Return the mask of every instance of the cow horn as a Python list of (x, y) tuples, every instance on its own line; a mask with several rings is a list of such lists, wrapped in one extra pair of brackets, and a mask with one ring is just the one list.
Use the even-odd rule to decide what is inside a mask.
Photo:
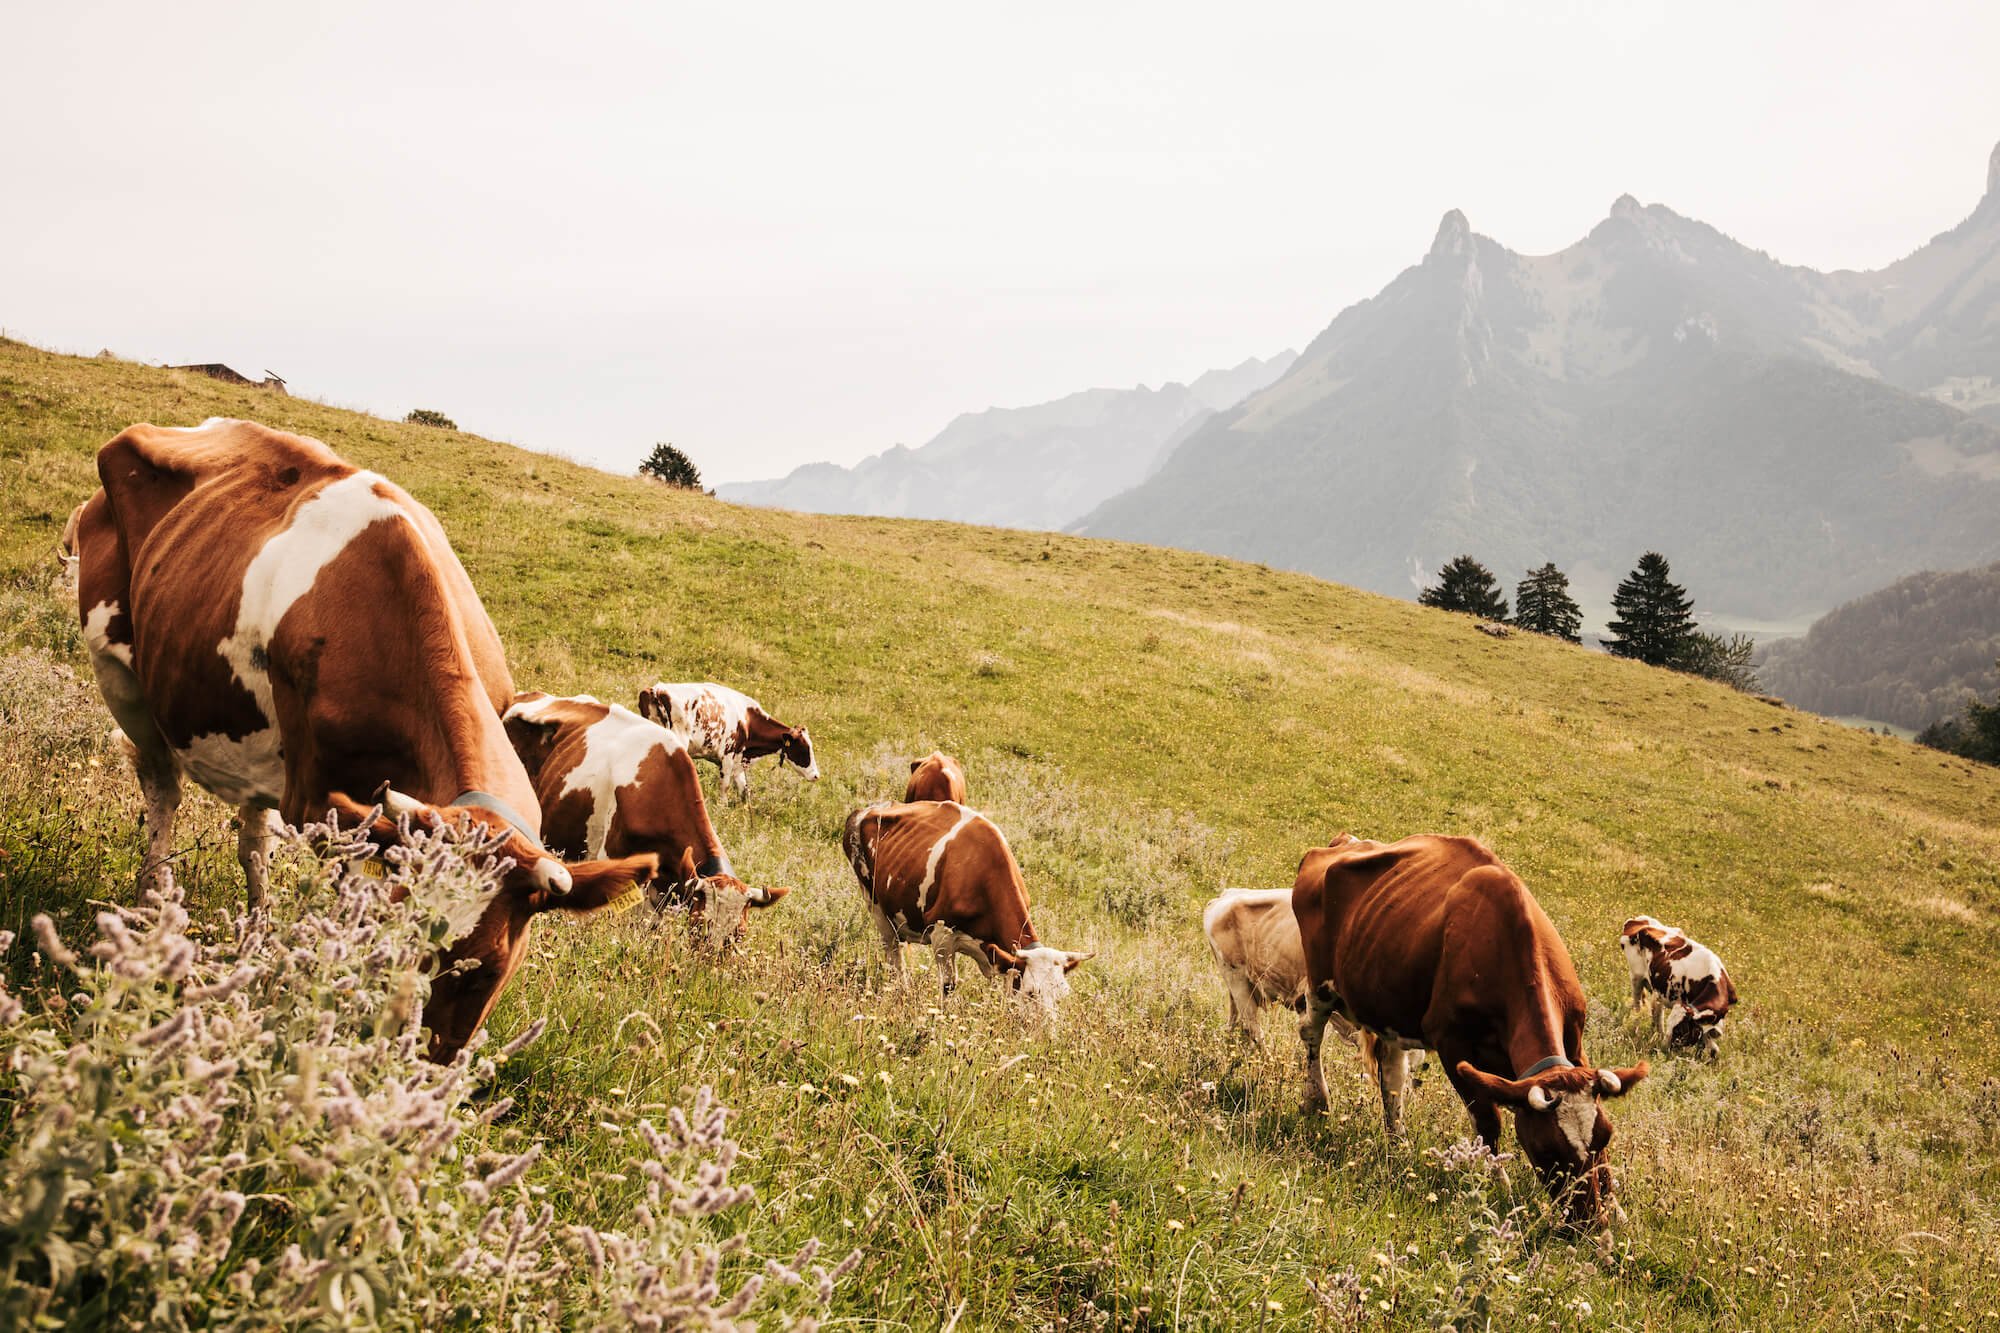
[(1600, 1090), (1607, 1095), (1615, 1096), (1622, 1092), (1622, 1082), (1616, 1074), (1609, 1070), (1599, 1070), (1597, 1074), (1597, 1083)]
[(542, 889), (557, 895), (567, 895), (573, 890), (574, 882), (571, 872), (561, 862), (549, 857), (543, 857), (537, 861), (532, 872), (537, 885)]
[(386, 782), (381, 789), (379, 799), (386, 813), (394, 817), (413, 816), (421, 813), (425, 808), (421, 802), (395, 790)]
[(1536, 1111), (1546, 1111), (1553, 1105), (1554, 1099), (1544, 1086), (1537, 1084), (1529, 1089), (1527, 1096), (1527, 1104)]

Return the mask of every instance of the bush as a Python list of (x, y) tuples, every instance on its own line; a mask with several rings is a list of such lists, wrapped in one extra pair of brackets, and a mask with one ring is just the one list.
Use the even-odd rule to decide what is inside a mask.
[(541, 1022), (488, 1056), (481, 1035), (448, 1066), (429, 1063), (420, 1018), (428, 962), (493, 883), (443, 836), (414, 833), (380, 880), (352, 872), (347, 861), (363, 851), (324, 827), (285, 839), (273, 868), (272, 914), (239, 916), (211, 935), (193, 930), (177, 894), (97, 914), (98, 940), (80, 955), (69, 950), (46, 915), (34, 918), (39, 965), (24, 997), (0, 989), (0, 1325), (168, 1328), (326, 1325), (731, 1328), (752, 1309), (779, 1316), (822, 1307), (859, 1254), (831, 1271), (815, 1266), (816, 1241), (783, 1264), (753, 1257), (743, 1234), (714, 1239), (712, 1221), (751, 1197), (728, 1179), (738, 1151), (725, 1132), (726, 1112), (704, 1088), (662, 1128), (638, 1120), (631, 1176), (643, 1184), (628, 1227), (611, 1231), (559, 1219), (529, 1186), (542, 1145), (487, 1153), (510, 1099), (472, 1104), (502, 1063), (540, 1034)]
[(458, 429), (455, 422), (444, 414), (431, 409), (419, 408), (411, 411), (404, 419), (405, 423), (454, 431)]

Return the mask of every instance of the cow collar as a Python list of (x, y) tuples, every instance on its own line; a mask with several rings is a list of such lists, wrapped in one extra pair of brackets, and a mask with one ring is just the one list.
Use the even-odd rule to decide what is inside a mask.
[(726, 855), (719, 853), (707, 856), (696, 868), (696, 876), (703, 879), (710, 878), (719, 874), (733, 876), (733, 868)]
[(1518, 1076), (1517, 1082), (1529, 1079), (1552, 1068), (1575, 1068), (1575, 1063), (1560, 1054), (1556, 1054), (1539, 1061)]
[(469, 790), (462, 793), (451, 802), (451, 806), (482, 808), (497, 814), (544, 854), (548, 855), (547, 850), (539, 836), (530, 829), (514, 809), (498, 797), (488, 793), (475, 790)]

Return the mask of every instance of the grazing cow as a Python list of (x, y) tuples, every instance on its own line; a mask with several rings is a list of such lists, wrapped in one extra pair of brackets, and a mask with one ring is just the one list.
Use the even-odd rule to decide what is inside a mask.
[[(437, 1058), (449, 1058), (483, 1022), (522, 957), (533, 916), (555, 908), (581, 913), (624, 901), (658, 870), (652, 854), (564, 865), (542, 847), (538, 799), (499, 721), (513, 691), (499, 638), (435, 517), (396, 485), (344, 462), (322, 443), (242, 421), (213, 420), (189, 429), (134, 425), (100, 449), (100, 488), (76, 516), (79, 612), (99, 688), (129, 747), (145, 803), (149, 842), (142, 873), (147, 882), (171, 891), (174, 818), (186, 776), (240, 811), (239, 849), (253, 908), (262, 902), (278, 821), (300, 825), (334, 810), (352, 823), (378, 791), (390, 814), (434, 827), (449, 822), (504, 840), (491, 854), (503, 870), (472, 931), (450, 946), (425, 1011)], [(385, 818), (370, 829), (377, 844), (399, 835)]]
[(544, 834), (550, 846), (568, 855), (596, 857), (652, 852), (674, 875), (672, 884), (657, 883), (667, 901), (686, 906), (717, 948), (738, 938), (746, 928), (749, 908), (770, 907), (790, 891), (747, 886), (736, 877), (710, 821), (692, 759), (679, 736), (619, 705), (607, 705), (590, 696), (558, 697), (534, 690), (516, 695), (502, 722), (530, 776), (545, 817)]
[[(1261, 1044), (1261, 1009), (1278, 1003), (1303, 1012), (1306, 989), (1306, 968), (1299, 930), (1291, 905), (1292, 889), (1230, 888), (1211, 900), (1203, 911), (1203, 927), (1228, 990), (1231, 1025), (1250, 1043)], [(1344, 1036), (1352, 1035), (1352, 1029), (1337, 1016), (1332, 1020)]]
[(1631, 974), (1632, 998), (1635, 1009), (1650, 1000), (1656, 1034), (1664, 1033), (1671, 1048), (1699, 1047), (1705, 1056), (1716, 1057), (1727, 1014), (1737, 1000), (1737, 992), (1720, 959), (1711, 950), (1648, 915), (1626, 921), (1619, 941)]
[(1319, 1051), (1325, 1023), (1336, 1012), (1375, 1038), (1378, 1082), (1389, 1134), (1401, 1137), (1408, 1051), (1435, 1050), (1489, 1150), (1499, 1147), (1500, 1107), (1510, 1108), (1524, 1153), (1575, 1222), (1602, 1222), (1616, 1214), (1606, 1153), (1613, 1128), (1599, 1101), (1623, 1094), (1649, 1073), (1647, 1064), (1616, 1070), (1590, 1067), (1582, 1047), (1587, 1002), (1567, 951), (1554, 927), (1520, 879), (1481, 844), (1468, 838), (1421, 836), (1383, 845), (1344, 837), (1327, 848), (1309, 851), (1302, 862), (1292, 897), (1306, 959), (1309, 998), (1301, 1032), (1308, 1055), (1308, 1108), (1325, 1108), (1327, 1095)]
[(937, 957), (944, 995), (955, 989), (957, 955), (966, 954), (989, 977), (1004, 975), (1018, 994), (1037, 1003), (1046, 1017), (1053, 1017), (1057, 1002), (1069, 989), (1066, 974), (1094, 955), (1061, 951), (1041, 944), (1028, 916), (1029, 902), (1022, 875), (1003, 834), (984, 816), (956, 802), (921, 802), (899, 804), (883, 802), (854, 811), (847, 820), (842, 846), (867, 898), (892, 971), (901, 974), (901, 943), (929, 941)]
[(789, 727), (768, 715), (754, 699), (727, 687), (711, 683), (657, 683), (640, 692), (639, 713), (680, 734), (693, 756), (717, 764), (724, 787), (733, 787), (741, 799), (748, 800), (748, 770), (752, 760), (777, 753), (781, 766), (788, 762), (799, 768), (804, 779), (816, 781), (820, 775), (807, 728)]
[(925, 758), (911, 761), (909, 778), (904, 797), (904, 803), (920, 801), (951, 801), (963, 804), (967, 798), (967, 788), (963, 769), (956, 758), (935, 750)]

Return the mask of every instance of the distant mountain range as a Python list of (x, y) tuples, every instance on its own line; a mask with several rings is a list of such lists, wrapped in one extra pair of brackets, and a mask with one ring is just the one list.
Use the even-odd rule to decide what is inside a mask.
[(1644, 550), (1664, 551), (1702, 613), (1766, 620), (1800, 619), (1919, 569), (1965, 567), (2000, 555), (2000, 150), (1994, 150), (1984, 198), (1964, 222), (1881, 271), (1824, 273), (1783, 264), (1671, 209), (1622, 197), (1587, 237), (1553, 256), (1522, 256), (1473, 231), (1459, 211), (1446, 213), (1427, 256), (1374, 297), (1344, 310), (1275, 384), (1200, 422), (1149, 477), (1101, 505), (1073, 530), (1260, 560), (1407, 597), (1453, 554), (1470, 551), (1508, 581), (1552, 558), (1598, 603)]
[(1229, 369), (1209, 371), (1187, 384), (1169, 383), (1160, 388), (1092, 389), (1039, 405), (962, 414), (921, 448), (894, 447), (848, 468), (824, 462), (803, 466), (781, 479), (718, 485), (717, 495), (731, 501), (814, 512), (933, 518), (1022, 528), (1059, 529), (1079, 519), (1104, 500), (1143, 481), (1197, 425), (1278, 379), (1297, 357), (1289, 350), (1267, 360), (1251, 359)]
[(1801, 707), (1830, 716), (1856, 716), (1916, 730), (1959, 713), (1969, 693), (1991, 700), (2000, 684), (2000, 563), (1970, 570), (1919, 573), (1834, 609), (1815, 623), (1804, 637), (1775, 641), (1762, 651), (1758, 670), (1762, 687)]

